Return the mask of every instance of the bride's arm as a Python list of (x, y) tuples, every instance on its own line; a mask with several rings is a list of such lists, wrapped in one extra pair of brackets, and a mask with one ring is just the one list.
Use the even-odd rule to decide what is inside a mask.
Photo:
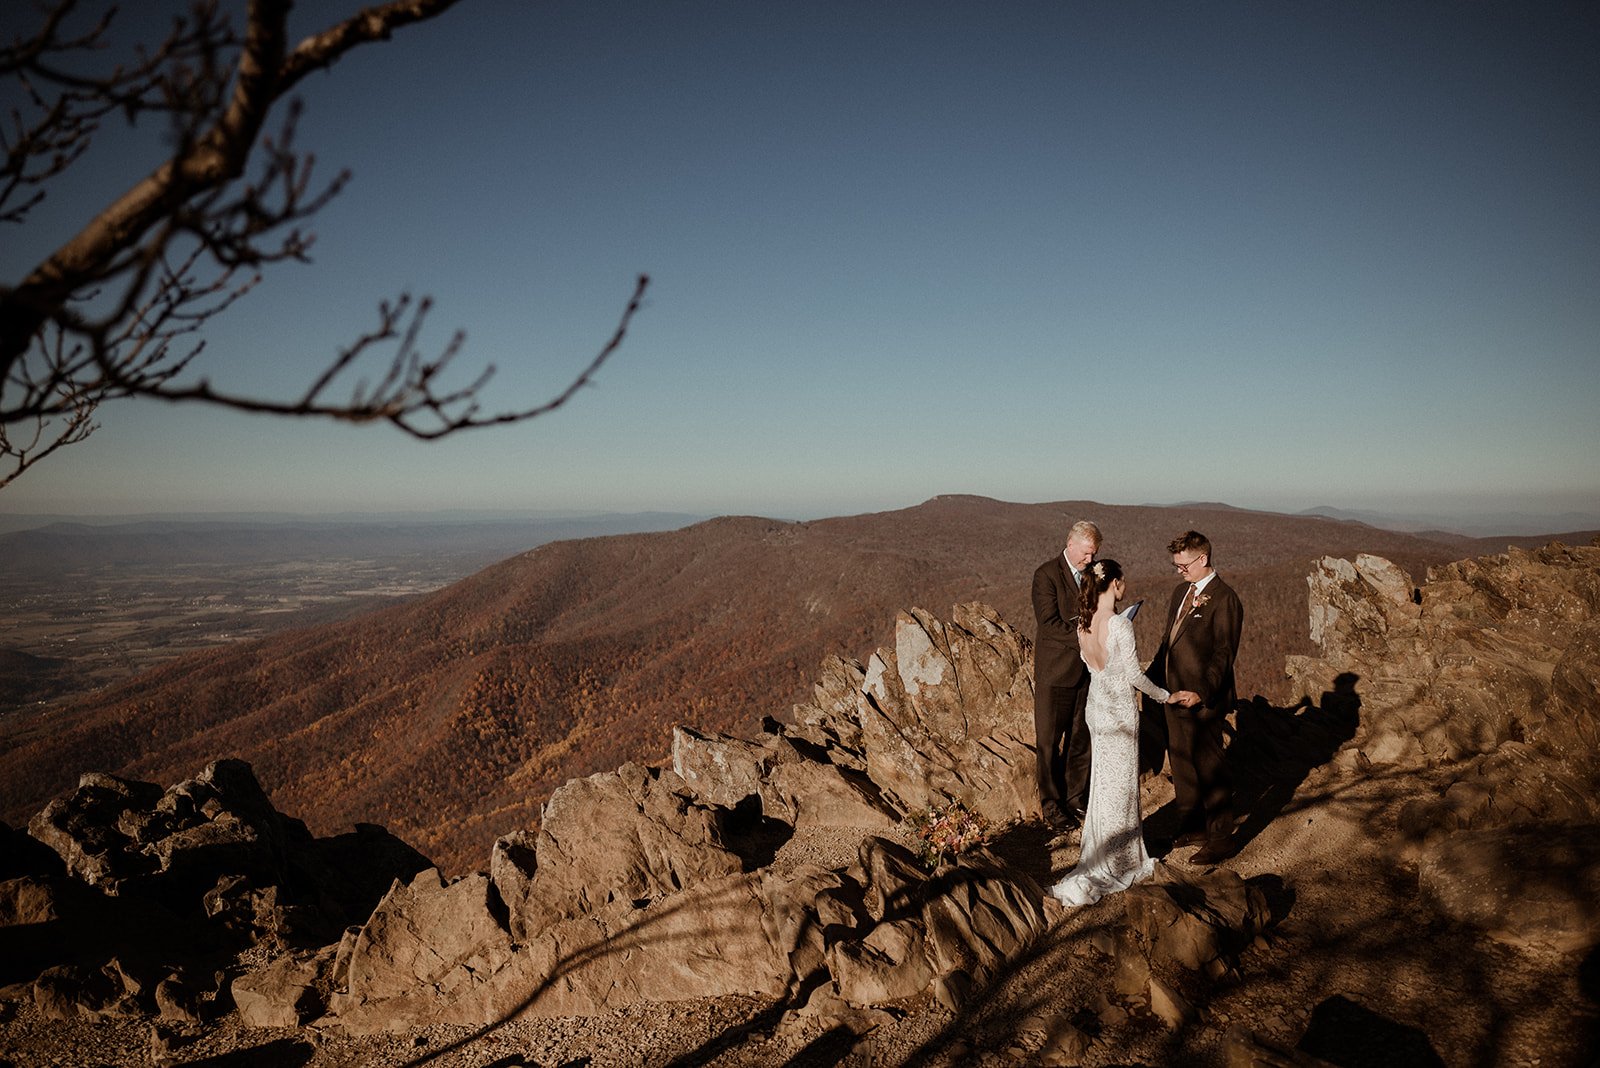
[(1116, 617), (1121, 623), (1119, 640), (1112, 643), (1107, 653), (1112, 660), (1111, 665), (1116, 673), (1124, 677), (1135, 687), (1158, 702), (1164, 704), (1171, 700), (1171, 693), (1151, 681), (1140, 668), (1136, 655), (1136, 645), (1131, 621)]

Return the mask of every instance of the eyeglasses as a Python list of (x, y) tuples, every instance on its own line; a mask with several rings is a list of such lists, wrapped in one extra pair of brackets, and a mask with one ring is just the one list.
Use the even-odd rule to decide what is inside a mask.
[(1174, 568), (1181, 574), (1187, 574), (1189, 570), (1202, 562), (1206, 558), (1203, 554), (1185, 562), (1174, 560)]

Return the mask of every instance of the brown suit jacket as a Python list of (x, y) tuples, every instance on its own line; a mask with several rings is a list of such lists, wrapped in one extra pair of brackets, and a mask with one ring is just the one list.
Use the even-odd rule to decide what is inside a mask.
[(1236, 697), (1234, 671), (1243, 618), (1243, 608), (1235, 591), (1216, 574), (1207, 584), (1203, 593), (1204, 603), (1188, 613), (1175, 639), (1171, 637), (1171, 624), (1188, 589), (1189, 583), (1180, 583), (1171, 595), (1162, 641), (1147, 673), (1152, 680), (1172, 691), (1191, 690), (1200, 695), (1201, 704), (1188, 711), (1204, 721), (1224, 715), (1232, 709)]
[(1037, 568), (1032, 582), (1032, 602), (1037, 625), (1035, 645), (1035, 699), (1040, 701), (1050, 686), (1077, 686), (1083, 682), (1086, 669), (1079, 652), (1078, 631), (1077, 587), (1062, 555), (1058, 553)]

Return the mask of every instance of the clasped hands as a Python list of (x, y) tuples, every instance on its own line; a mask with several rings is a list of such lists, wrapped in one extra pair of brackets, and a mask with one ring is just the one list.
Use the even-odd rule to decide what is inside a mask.
[(1200, 695), (1192, 691), (1185, 690), (1181, 691), (1171, 692), (1168, 703), (1177, 705), (1184, 708), (1191, 708), (1201, 703)]

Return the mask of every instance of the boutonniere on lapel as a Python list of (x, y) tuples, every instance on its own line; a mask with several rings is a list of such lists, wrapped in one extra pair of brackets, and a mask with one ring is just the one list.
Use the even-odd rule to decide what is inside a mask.
[(1192, 601), (1191, 612), (1191, 618), (1198, 618), (1200, 614), (1200, 609), (1209, 602), (1209, 596), (1203, 593), (1198, 593)]

